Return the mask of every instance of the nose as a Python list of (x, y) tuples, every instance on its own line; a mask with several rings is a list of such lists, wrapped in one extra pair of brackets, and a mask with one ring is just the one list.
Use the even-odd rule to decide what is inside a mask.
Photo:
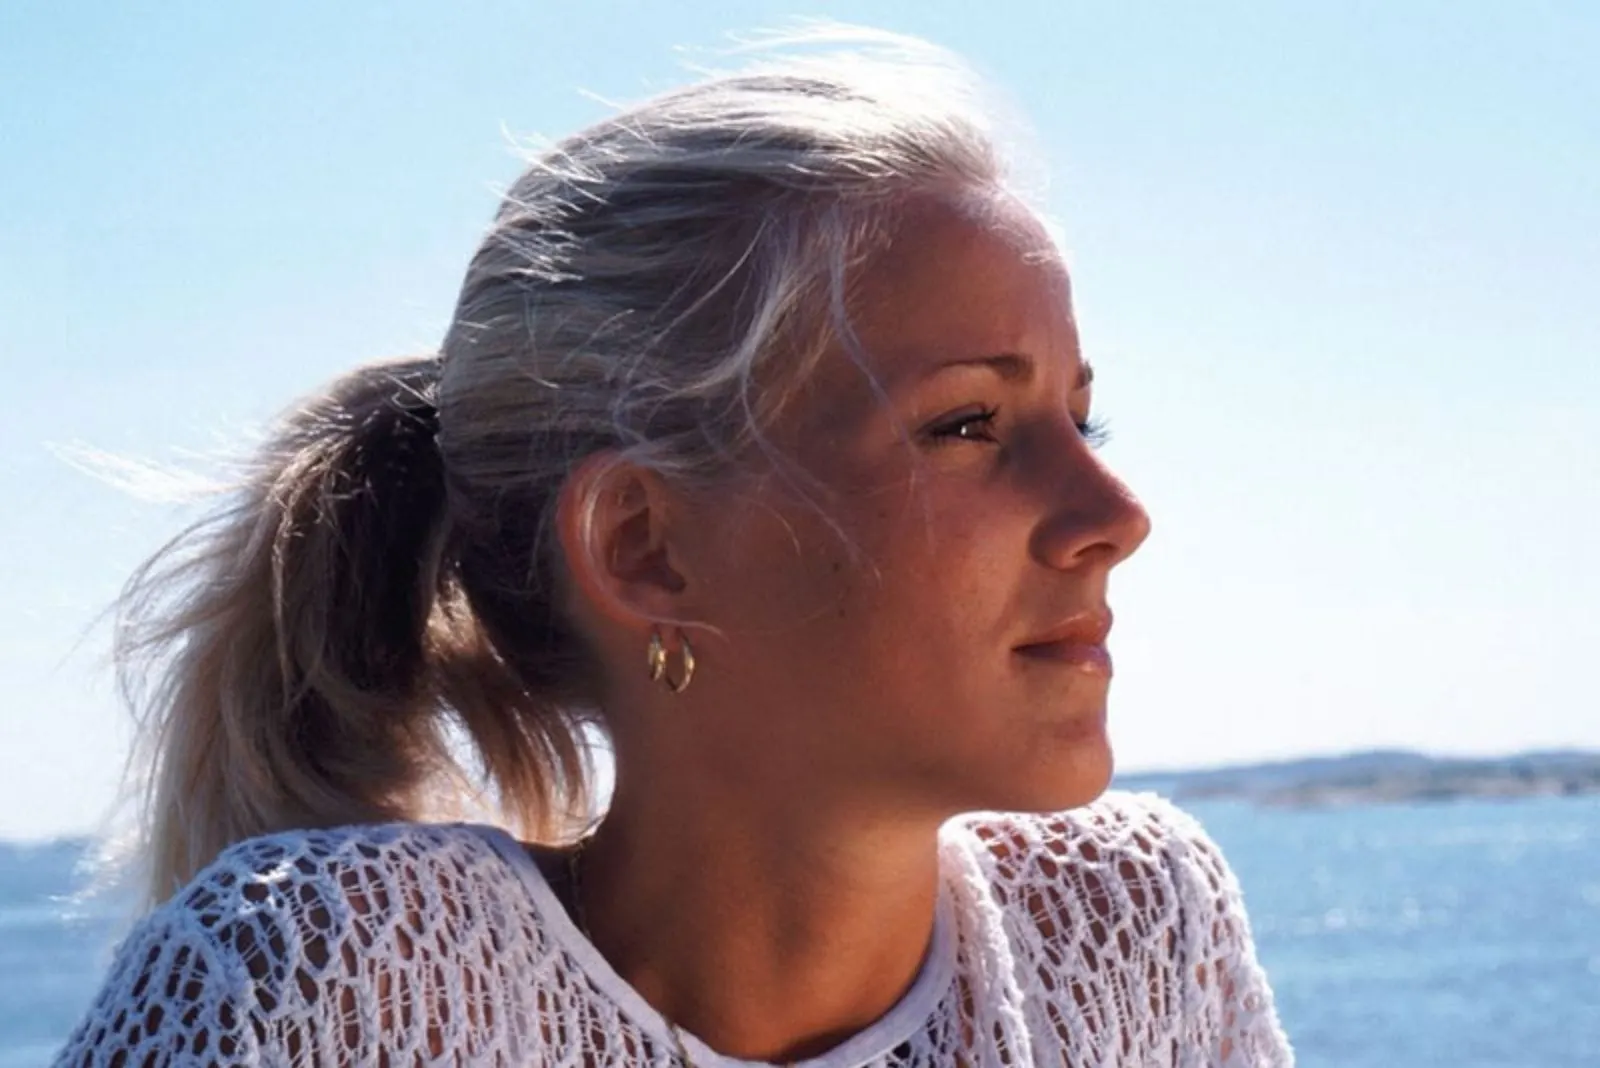
[(1111, 568), (1135, 552), (1150, 534), (1151, 522), (1148, 513), (1133, 492), (1105, 464), (1100, 457), (1080, 442), (1061, 477), (1065, 484), (1054, 496), (1054, 506), (1036, 530), (1032, 554), (1044, 565), (1060, 570), (1071, 570), (1088, 566)]

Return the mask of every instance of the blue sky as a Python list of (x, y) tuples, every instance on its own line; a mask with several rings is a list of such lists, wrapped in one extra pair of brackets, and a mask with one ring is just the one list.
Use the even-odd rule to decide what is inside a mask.
[(164, 462), (218, 455), (299, 394), (363, 359), (429, 347), (440, 338), (468, 254), (516, 165), (505, 135), (562, 134), (604, 113), (599, 97), (628, 100), (685, 79), (682, 51), (796, 15), (830, 16), (924, 35), (961, 51), (1030, 119), (1048, 205), (1070, 244), (1082, 331), (1115, 438), (1107, 454), (1147, 500), (1156, 533), (1116, 581), (1114, 733), (1124, 768), (1188, 765), (1392, 744), (1458, 753), (1600, 743), (1600, 702), (1592, 673), (1600, 628), (1600, 63), (1600, 8), (1588, 3), (1129, 4), (876, 1), (844, 5), (423, 2), (114, 4), (36, 1), (0, 6), (0, 348), (11, 400), (0, 426), (0, 549), (8, 609), (0, 618), (0, 837), (87, 829), (108, 806), (128, 732), (103, 668), (105, 633), (92, 622), (137, 561), (177, 527), (182, 510), (137, 501), (73, 470), (59, 451), (80, 446)]

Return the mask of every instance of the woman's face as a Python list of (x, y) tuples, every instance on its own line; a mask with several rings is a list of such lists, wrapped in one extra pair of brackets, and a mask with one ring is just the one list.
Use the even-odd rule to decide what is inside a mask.
[(1137, 500), (1104, 466), (1092, 447), (1090, 370), (1079, 349), (1066, 269), (1037, 221), (1015, 204), (931, 199), (911, 208), (888, 251), (868, 264), (855, 282), (852, 316), (866, 370), (842, 349), (828, 353), (774, 430), (774, 442), (799, 473), (774, 465), (706, 502), (702, 534), (690, 543), (699, 617), (721, 629), (720, 636), (695, 637), (702, 664), (694, 686), (728, 698), (700, 734), (737, 768), (926, 815), (985, 808), (1049, 810), (1086, 803), (1104, 789), (1113, 766), (1105, 726), (1110, 664), (1104, 652), (1108, 574), (1146, 538), (1149, 520)]

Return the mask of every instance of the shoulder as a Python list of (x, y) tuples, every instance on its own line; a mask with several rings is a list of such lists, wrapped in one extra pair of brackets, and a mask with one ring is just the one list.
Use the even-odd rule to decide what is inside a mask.
[(1161, 1040), (1149, 1050), (1179, 1048), (1202, 1050), (1207, 1064), (1287, 1065), (1293, 1063), (1265, 975), (1257, 960), (1239, 885), (1222, 853), (1195, 818), (1157, 795), (1111, 792), (1084, 808), (1052, 814), (973, 814), (950, 825), (948, 847), (958, 850), (983, 895), (966, 894), (990, 913), (1010, 950), (1019, 984), (1028, 992), (1028, 1003), (1049, 1009), (1037, 1027), (1045, 1034), (1062, 1018), (1120, 1021), (1118, 1027), (1087, 1027), (1085, 1041), (1108, 1060), (1139, 1035)]
[(470, 949), (474, 940), (508, 912), (525, 912), (527, 887), (511, 853), (519, 848), (509, 836), (492, 828), (459, 824), (398, 823), (283, 832), (245, 840), (230, 846), (159, 910), (168, 926), (180, 928), (205, 941), (236, 987), (241, 984), (286, 1005), (298, 1001), (301, 989), (379, 971), (399, 977), (429, 963), (436, 965)]
[(1236, 906), (1239, 890), (1221, 851), (1194, 817), (1155, 794), (1111, 791), (1083, 808), (1047, 814), (975, 813), (955, 822), (947, 832), (986, 885), (995, 903), (1018, 923), (1049, 941), (1071, 933), (1134, 922), (1143, 929), (1163, 929), (1176, 935), (1200, 914)]
[(1222, 865), (1220, 851), (1195, 818), (1156, 794), (1109, 791), (1085, 807), (1054, 813), (974, 813), (955, 822), (951, 829), (959, 842), (1005, 870), (1052, 876), (1062, 867), (1120, 868), (1129, 873), (1202, 869)]
[(170, 1063), (165, 1057), (209, 1048), (227, 1062), (361, 1063), (385, 1041), (432, 1041), (434, 1033), (394, 1027), (379, 1031), (389, 992), (426, 973), (446, 992), (434, 1009), (452, 1013), (450, 977), (501, 934), (503, 917), (520, 905), (527, 888), (515, 854), (521, 847), (501, 831), (468, 825), (390, 824), (283, 832), (241, 841), (227, 848), (173, 897), (146, 916), (125, 938), (97, 999), (55, 1063), (116, 1063), (119, 1051), (132, 1063)]
[(169, 902), (169, 906), (190, 909), (216, 900), (259, 899), (261, 895), (308, 888), (345, 887), (366, 881), (378, 883), (394, 880), (467, 879), (484, 874), (484, 865), (506, 865), (504, 845), (510, 837), (489, 826), (405, 822), (284, 831), (243, 840), (226, 848)]
[(265, 937), (270, 945), (284, 939), (331, 938), (361, 926), (363, 939), (370, 943), (372, 932), (389, 932), (400, 920), (419, 931), (441, 919), (441, 911), (479, 911), (527, 892), (515, 853), (521, 849), (507, 834), (491, 827), (465, 824), (392, 823), (281, 832), (240, 841), (227, 848), (162, 908), (219, 933), (232, 932), (252, 945)]
[(979, 855), (1025, 982), (1045, 1002), (1064, 985), (1075, 993), (1070, 1009), (1082, 1012), (1100, 1001), (1106, 1020), (1125, 1019), (1124, 1029), (1109, 1032), (1127, 1042), (1126, 1019), (1150, 1024), (1177, 1048), (1199, 1050), (1204, 1063), (1286, 1066), (1294, 1061), (1254, 944), (1240, 886), (1221, 851), (1195, 817), (1155, 794), (1111, 792), (1082, 809), (1045, 815), (976, 815), (965, 823), (966, 847)]
[(262, 907), (302, 908), (313, 902), (327, 905), (341, 899), (370, 911), (394, 906), (381, 892), (406, 886), (420, 889), (430, 883), (469, 883), (482, 878), (485, 865), (500, 861), (493, 828), (451, 823), (375, 823), (368, 825), (284, 831), (245, 839), (228, 847), (155, 911), (160, 914), (217, 920), (258, 915)]

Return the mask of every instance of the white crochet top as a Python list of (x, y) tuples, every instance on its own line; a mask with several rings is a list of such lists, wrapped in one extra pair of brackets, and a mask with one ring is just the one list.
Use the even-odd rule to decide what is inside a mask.
[[(171, 900), (144, 918), (122, 943), (101, 993), (56, 1060), (58, 1066), (129, 1065), (411, 1066), (425, 1064), (608, 1068), (680, 1065), (670, 1025), (615, 973), (576, 928), (527, 850), (502, 830), (478, 825), (395, 824), (280, 833), (233, 845)], [(934, 932), (920, 973), (898, 1004), (878, 1021), (803, 1068), (951, 1068), (955, 1066), (1284, 1066), (1293, 1062), (1254, 952), (1237, 882), (1195, 820), (1153, 796), (1110, 793), (1086, 808), (1051, 816), (978, 814), (951, 821), (940, 834), (941, 891)], [(685, 1034), (684, 1047), (698, 1068), (748, 1066)]]

